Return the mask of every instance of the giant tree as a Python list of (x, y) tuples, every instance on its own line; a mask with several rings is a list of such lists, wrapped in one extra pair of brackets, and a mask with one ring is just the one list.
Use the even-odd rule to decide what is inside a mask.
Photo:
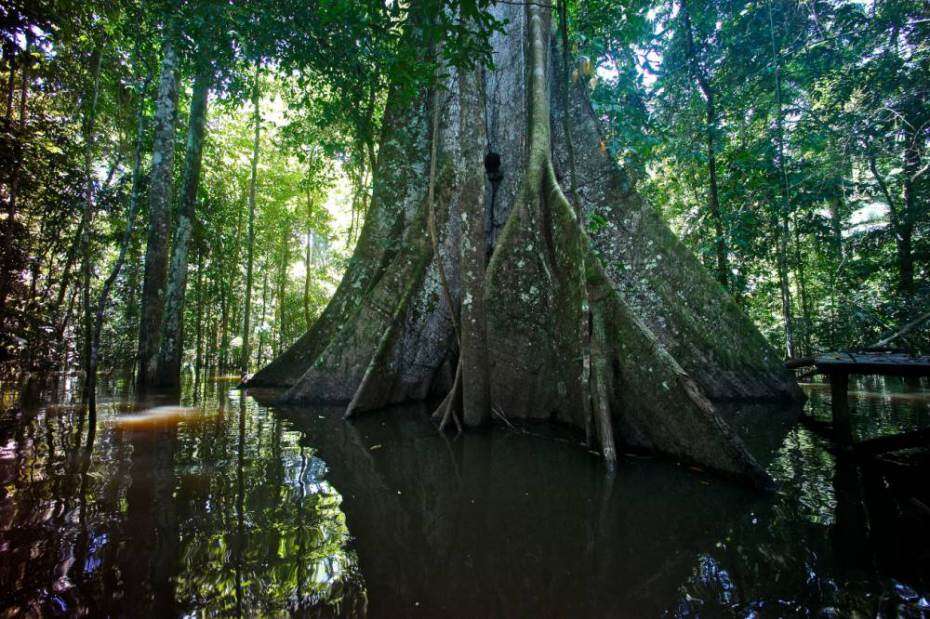
[[(743, 397), (796, 399), (801, 395), (774, 352), (730, 298), (637, 194), (630, 179), (605, 150), (597, 120), (580, 85), (559, 88), (564, 71), (547, 4), (497, 3), (489, 11), (506, 26), (490, 38), (494, 66), (438, 61), (442, 77), (410, 98), (395, 82), (385, 110), (371, 205), (346, 274), (325, 312), (300, 340), (252, 378), (249, 384), (286, 386), (285, 401), (345, 402), (348, 416), (397, 402), (444, 396), (438, 415), (471, 426), (496, 417), (558, 420), (586, 430), (609, 463), (614, 459), (613, 441), (660, 451), (758, 482), (766, 475), (718, 413), (714, 400)], [(460, 5), (461, 32), (482, 15), (477, 5)], [(574, 176), (578, 204), (572, 205), (561, 187)], [(446, 48), (437, 43), (425, 48), (440, 56)], [(473, 393), (486, 382), (487, 395)]]

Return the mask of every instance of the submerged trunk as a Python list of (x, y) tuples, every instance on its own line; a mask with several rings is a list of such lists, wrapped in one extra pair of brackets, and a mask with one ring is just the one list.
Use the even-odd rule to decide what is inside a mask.
[[(571, 86), (566, 96), (556, 76), (565, 75), (551, 30), (549, 11), (545, 5), (500, 3), (491, 10), (510, 25), (492, 38), (495, 69), (451, 71), (445, 86), (405, 104), (389, 96), (371, 203), (354, 255), (335, 296), (309, 331), (250, 381), (249, 386), (284, 386), (286, 401), (350, 403), (347, 414), (375, 409), (397, 402), (446, 396), (437, 414), (473, 426), (490, 418), (555, 420), (595, 430), (599, 450), (609, 462), (619, 446), (656, 450), (760, 483), (766, 475), (717, 412), (713, 400), (738, 398), (801, 399), (800, 392), (768, 344), (737, 306), (634, 190), (627, 176), (602, 148), (599, 125), (581, 86)], [(582, 222), (594, 218), (608, 222), (588, 234), (559, 185), (572, 177)]]
[(163, 314), (169, 252), (170, 211), (178, 95), (178, 68), (179, 60), (173, 44), (168, 38), (164, 46), (155, 112), (155, 129), (149, 191), (149, 221), (146, 248), (139, 339), (137, 384), (143, 388), (154, 381)]
[(179, 387), (183, 350), (183, 323), (188, 274), (188, 258), (195, 218), (207, 113), (209, 90), (212, 79), (212, 69), (207, 61), (202, 60), (202, 65), (195, 79), (190, 109), (180, 208), (176, 225), (170, 265), (155, 382), (159, 387)]

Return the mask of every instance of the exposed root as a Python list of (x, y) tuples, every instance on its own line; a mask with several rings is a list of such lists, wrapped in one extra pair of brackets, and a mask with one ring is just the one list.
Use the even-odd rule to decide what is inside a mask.
[(595, 297), (591, 305), (593, 328), (592, 356), (594, 373), (594, 389), (595, 401), (594, 412), (596, 420), (595, 424), (602, 454), (609, 471), (614, 471), (617, 464), (617, 459), (610, 408), (610, 400), (608, 388), (609, 372), (607, 357), (608, 347), (603, 315), (598, 301)]
[(491, 407), (492, 412), (505, 423), (508, 427), (512, 429), (517, 429), (509, 420), (504, 414), (500, 407)]
[(460, 361), (457, 365), (456, 373), (452, 387), (440, 405), (433, 414), (434, 419), (440, 419), (439, 428), (440, 433), (444, 432), (450, 422), (454, 422), (458, 434), (463, 433), (463, 427), (461, 419), (462, 411), (462, 365)]

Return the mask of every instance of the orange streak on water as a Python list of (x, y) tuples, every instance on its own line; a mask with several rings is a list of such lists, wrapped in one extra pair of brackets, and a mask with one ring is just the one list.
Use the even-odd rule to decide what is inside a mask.
[(189, 423), (204, 422), (212, 416), (209, 411), (197, 408), (174, 406), (158, 406), (134, 414), (116, 417), (111, 420), (112, 424), (118, 427), (133, 429), (151, 429), (169, 427), (182, 422)]

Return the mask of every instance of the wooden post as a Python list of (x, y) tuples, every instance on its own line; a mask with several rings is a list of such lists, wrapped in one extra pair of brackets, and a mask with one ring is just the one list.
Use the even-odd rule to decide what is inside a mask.
[(848, 403), (848, 373), (840, 370), (829, 374), (831, 389), (831, 401), (834, 435), (836, 442), (840, 445), (852, 445), (853, 438)]

